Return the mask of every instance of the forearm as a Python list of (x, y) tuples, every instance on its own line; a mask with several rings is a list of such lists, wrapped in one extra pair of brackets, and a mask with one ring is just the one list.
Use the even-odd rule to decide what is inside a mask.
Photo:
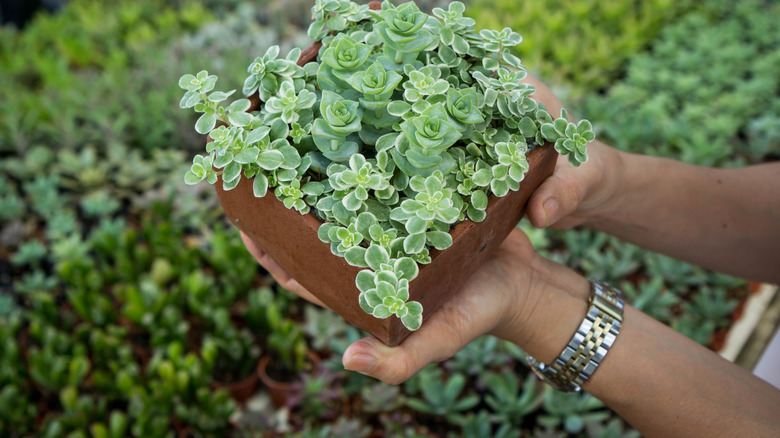
[(780, 246), (780, 162), (737, 169), (715, 169), (690, 165), (668, 159), (628, 154), (611, 149), (612, 158), (617, 164), (612, 182), (613, 194), (586, 224), (648, 249), (659, 252), (714, 270), (760, 281), (780, 282), (780, 270), (778, 266), (778, 250)]
[[(627, 305), (620, 334), (599, 367), (583, 388), (612, 408), (644, 435), (665, 437), (682, 436), (770, 436), (780, 428), (780, 391), (741, 368), (631, 307)], [(550, 364), (561, 352), (586, 314), (589, 283), (569, 269), (551, 262), (543, 262), (533, 268), (539, 275), (535, 293), (541, 296), (538, 302), (533, 302), (536, 308), (520, 312), (530, 324), (514, 324), (518, 329), (514, 338), (508, 337), (539, 360)]]
[(583, 388), (609, 406), (646, 436), (672, 437), (707, 436), (749, 436), (754, 437), (775, 436), (780, 427), (780, 391), (746, 371), (629, 306), (625, 313), (623, 328), (614, 345), (598, 369)]

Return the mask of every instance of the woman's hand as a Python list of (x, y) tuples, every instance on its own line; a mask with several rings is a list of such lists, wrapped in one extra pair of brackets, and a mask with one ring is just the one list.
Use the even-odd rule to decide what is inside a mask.
[[(528, 217), (536, 228), (548, 228), (565, 229), (584, 224), (602, 217), (609, 215), (609, 201), (617, 188), (618, 171), (622, 169), (620, 153), (596, 140), (588, 145), (588, 161), (578, 167), (572, 167), (565, 156), (559, 156), (554, 173), (534, 193), (529, 200), (527, 210)], [(547, 86), (529, 74), (524, 81), (534, 86), (537, 90), (531, 97), (544, 104), (550, 114), (555, 118), (559, 115), (563, 105)]]
[[(516, 343), (541, 360), (550, 360), (557, 356), (585, 313), (589, 285), (582, 277), (564, 267), (549, 261), (535, 253), (528, 239), (519, 229), (515, 229), (485, 263), (467, 281), (456, 295), (442, 305), (439, 310), (425, 320), (423, 326), (397, 347), (388, 347), (373, 337), (364, 338), (352, 344), (344, 353), (343, 362), (345, 368), (372, 376), (388, 383), (399, 384), (428, 364), (445, 360), (482, 334), (491, 334)], [(315, 297), (287, 274), (247, 237), (242, 235), (247, 247), (255, 257), (283, 287), (314, 303), (321, 304)]]

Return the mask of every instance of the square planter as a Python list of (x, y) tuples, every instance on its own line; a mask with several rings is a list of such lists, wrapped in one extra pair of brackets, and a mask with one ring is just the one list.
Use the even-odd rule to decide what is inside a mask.
[[(330, 245), (318, 239), (319, 219), (312, 214), (302, 215), (298, 212), (287, 208), (270, 192), (263, 198), (254, 197), (251, 180), (242, 177), (238, 186), (229, 191), (224, 191), (219, 181), (215, 185), (222, 207), (232, 223), (247, 235), (305, 288), (349, 322), (373, 335), (389, 346), (399, 345), (411, 332), (394, 316), (382, 320), (369, 315), (360, 308), (355, 278), (361, 268), (349, 265), (345, 259), (331, 253)], [(418, 301), (423, 305), (425, 322), (450, 296), (455, 294), (468, 278), (506, 237), (523, 216), (526, 202), (535, 189), (553, 172), (558, 154), (550, 143), (531, 151), (527, 156), (529, 168), (519, 190), (501, 198), (490, 196), (484, 222), (476, 223), (467, 220), (456, 225), (450, 231), (453, 241), (452, 246), (443, 251), (431, 249), (431, 264), (420, 266), (419, 275), (410, 284), (410, 300)], [(298, 64), (303, 65), (315, 59), (322, 44), (317, 42), (301, 52)], [(255, 111), (261, 104), (258, 95), (250, 97), (251, 105), (248, 111)], [(380, 2), (372, 2), (368, 5), (375, 10), (381, 7)]]
[[(355, 277), (362, 268), (349, 265), (344, 258), (331, 254), (330, 245), (318, 239), (317, 231), (322, 222), (312, 214), (302, 215), (294, 209), (287, 209), (270, 191), (264, 198), (255, 198), (251, 181), (243, 177), (237, 187), (229, 191), (224, 191), (220, 182), (215, 185), (222, 207), (233, 225), (245, 233), (295, 279), (331, 309), (357, 327), (370, 333), (389, 346), (396, 346), (411, 332), (404, 327), (399, 319), (393, 316), (383, 320), (365, 313), (358, 304), (359, 291), (355, 284)], [(454, 245), (443, 251), (431, 250), (431, 263), (420, 267), (419, 275), (410, 284), (410, 300), (420, 301), (424, 309), (424, 321), (432, 315), (444, 301), (457, 292), (467, 279), (505, 238), (522, 218), (527, 200), (536, 188), (553, 172), (558, 154), (550, 144), (532, 150), (528, 155), (529, 169), (518, 190), (501, 198), (490, 196), (485, 221), (478, 223), (467, 220), (457, 224), (450, 230)]]

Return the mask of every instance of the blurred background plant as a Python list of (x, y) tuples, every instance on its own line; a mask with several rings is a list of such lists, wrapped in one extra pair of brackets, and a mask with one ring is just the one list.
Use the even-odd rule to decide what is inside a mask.
[[(574, 436), (635, 437), (637, 433), (591, 397), (559, 395), (543, 388), (522, 365), (522, 349), (486, 336), (441, 365), (429, 367), (399, 388), (342, 370), (341, 352), (363, 334), (328, 311), (306, 304), (275, 284), (245, 250), (237, 233), (224, 220), (213, 192), (208, 187), (184, 185), (181, 176), (205, 139), (192, 134), (190, 116), (178, 109), (180, 74), (205, 67), (231, 83), (242, 83), (248, 63), (272, 44), (305, 47), (312, 0), (174, 0), (74, 0), (42, 3), (62, 5), (55, 14), (42, 10), (21, 29), (9, 23), (0, 28), (0, 239), (0, 437), (241, 436)], [(470, 0), (466, 10), (482, 28), (512, 27), (526, 38), (518, 53), (530, 70), (552, 85), (574, 112), (595, 121), (602, 140), (629, 151), (668, 156), (700, 164), (731, 166), (774, 160), (780, 156), (780, 3), (768, 1), (572, 1), (527, 2)], [(619, 284), (635, 306), (707, 346), (727, 327), (738, 300), (747, 294), (745, 282), (673, 260), (589, 230), (551, 232), (532, 229), (525, 220), (521, 225), (540, 252), (581, 272)], [(292, 370), (310, 370), (296, 378), (291, 402), (271, 407), (265, 388), (244, 406), (232, 401), (227, 391), (214, 389), (214, 381), (251, 373), (259, 355), (271, 355)], [(321, 365), (307, 368), (300, 363), (313, 354)], [(418, 1), (425, 11), (448, 1)], [(9, 21), (8, 3), (0, 1), (0, 18)]]

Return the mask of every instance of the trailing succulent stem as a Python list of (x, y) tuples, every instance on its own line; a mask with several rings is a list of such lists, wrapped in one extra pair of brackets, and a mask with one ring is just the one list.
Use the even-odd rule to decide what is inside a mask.
[(179, 106), (201, 113), (195, 130), (212, 138), (205, 156), (196, 156), (184, 181), (193, 185), (205, 179), (213, 185), (221, 178), (225, 191), (236, 187), (242, 174), (253, 181), (254, 196), (265, 196), (270, 189), (285, 206), (305, 214), (311, 211), (323, 221), (318, 236), (351, 265), (365, 268), (356, 279), (360, 307), (379, 319), (395, 315), (410, 331), (420, 328), (423, 309), (419, 302), (410, 301), (409, 286), (418, 274), (418, 264), (431, 263), (430, 250), (451, 247), (450, 227), (463, 220), (484, 221), (489, 195), (503, 196), (518, 188), (528, 169), (526, 153), (548, 141), (576, 167), (587, 159), (586, 145), (595, 138), (589, 122), (570, 123), (564, 110), (556, 120), (531, 97), (535, 87), (521, 81), (527, 76), (520, 60), (508, 51), (523, 39), (510, 29), (475, 31), (474, 20), (463, 16), (464, 4), (455, 1), (446, 10), (435, 8), (431, 17), (411, 2), (396, 6), (385, 0), (377, 12), (345, 0), (317, 0), (312, 10), (313, 21), (308, 34), (323, 44), (317, 61), (298, 67), (299, 48), (280, 59), (276, 45), (251, 63), (242, 90), (245, 97), (256, 93), (265, 104), (258, 110), (248, 114), (249, 100), (244, 98), (222, 105), (234, 92), (213, 91), (218, 78), (205, 71), (182, 77), (178, 84), (186, 91)]

